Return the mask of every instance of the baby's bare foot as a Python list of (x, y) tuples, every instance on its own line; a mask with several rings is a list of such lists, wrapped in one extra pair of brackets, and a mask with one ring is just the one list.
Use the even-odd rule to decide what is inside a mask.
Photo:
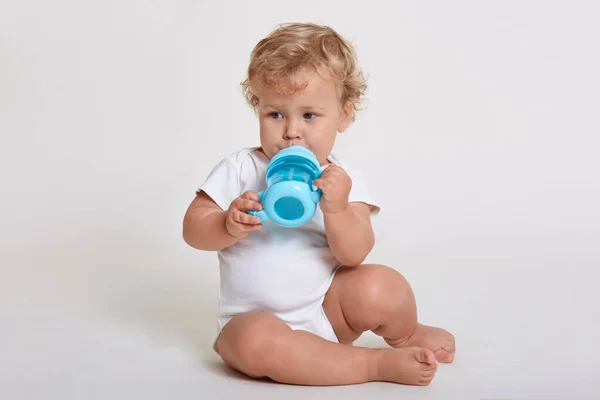
[(402, 343), (394, 343), (390, 341), (387, 342), (394, 347), (400, 347), (415, 346), (427, 348), (433, 351), (438, 362), (449, 363), (453, 362), (456, 348), (455, 347), (455, 339), (453, 335), (447, 331), (440, 328), (419, 324), (415, 333), (407, 340)]
[(388, 349), (384, 349), (379, 352), (378, 365), (378, 376), (376, 380), (412, 385), (429, 385), (435, 374), (438, 364), (434, 354), (431, 350), (417, 347), (406, 347), (408, 348)]

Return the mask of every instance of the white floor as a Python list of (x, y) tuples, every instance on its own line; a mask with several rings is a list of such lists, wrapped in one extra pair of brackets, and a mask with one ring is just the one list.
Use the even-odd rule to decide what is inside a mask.
[[(426, 270), (417, 257), (404, 271), (417, 294), (422, 322), (444, 326), (457, 336), (458, 353), (454, 364), (442, 366), (430, 387), (410, 387), (386, 383), (378, 383), (341, 387), (299, 387), (250, 380), (228, 369), (212, 351), (217, 287), (216, 267), (208, 265), (202, 273), (196, 262), (198, 253), (188, 252), (190, 264), (174, 266), (158, 249), (148, 249), (146, 263), (126, 259), (119, 264), (111, 264), (101, 248), (92, 253), (89, 249), (61, 257), (42, 251), (13, 255), (13, 267), (0, 284), (0, 399), (271, 399), (303, 399), (309, 396), (332, 399), (600, 399), (600, 334), (597, 283), (592, 277), (593, 268), (567, 271), (557, 265), (528, 265), (511, 260), (444, 259), (420, 258), (434, 266)], [(372, 335), (364, 335), (357, 344), (384, 346), (383, 341)]]

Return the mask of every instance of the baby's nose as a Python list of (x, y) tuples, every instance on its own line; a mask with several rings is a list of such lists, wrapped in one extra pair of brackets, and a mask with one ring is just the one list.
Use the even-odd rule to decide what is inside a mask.
[(284, 139), (289, 140), (299, 139), (300, 137), (297, 133), (291, 132), (286, 132), (285, 136), (284, 134)]
[(300, 135), (296, 125), (289, 124), (284, 134), (284, 139), (288, 140), (292, 140), (300, 138)]

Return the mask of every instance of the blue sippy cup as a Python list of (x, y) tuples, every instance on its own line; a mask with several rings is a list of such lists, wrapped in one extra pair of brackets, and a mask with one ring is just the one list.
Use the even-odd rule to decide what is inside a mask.
[(320, 200), (322, 193), (320, 189), (313, 190), (312, 181), (321, 177), (322, 169), (315, 155), (307, 148), (300, 146), (292, 146), (278, 152), (271, 160), (266, 171), (266, 189), (259, 194), (263, 207), (261, 211), (251, 210), (247, 213), (260, 217), (261, 223), (270, 220), (283, 227), (298, 227), (311, 220), (316, 210), (317, 204)]

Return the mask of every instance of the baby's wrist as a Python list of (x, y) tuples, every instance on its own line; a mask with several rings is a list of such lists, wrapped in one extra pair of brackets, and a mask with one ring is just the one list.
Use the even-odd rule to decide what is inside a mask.
[(323, 213), (325, 215), (330, 215), (339, 214), (345, 212), (350, 208), (349, 206), (349, 202), (346, 202), (345, 204), (337, 208), (336, 208), (329, 210), (324, 210)]
[(224, 221), (223, 226), (225, 233), (230, 239), (234, 239), (234, 242), (240, 239), (240, 238), (233, 233), (231, 231), (229, 227), (228, 220), (228, 212), (226, 211), (224, 211)]

